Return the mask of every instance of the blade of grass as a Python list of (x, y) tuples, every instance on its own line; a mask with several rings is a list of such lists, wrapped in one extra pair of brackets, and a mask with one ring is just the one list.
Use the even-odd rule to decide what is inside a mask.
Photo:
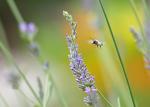
[(128, 76), (125, 69), (122, 59), (120, 53), (117, 43), (115, 39), (115, 36), (114, 35), (110, 24), (106, 13), (102, 2), (103, 1), (99, 0), (100, 5), (102, 9), (103, 13), (107, 23), (111, 36), (114, 44), (117, 55), (119, 59), (120, 64), (125, 78), (126, 82), (128, 86), (129, 91), (132, 101), (134, 107), (136, 107), (136, 104), (135, 103), (133, 94), (131, 88), (128, 78)]
[(121, 107), (120, 98), (118, 96), (117, 101), (118, 107)]

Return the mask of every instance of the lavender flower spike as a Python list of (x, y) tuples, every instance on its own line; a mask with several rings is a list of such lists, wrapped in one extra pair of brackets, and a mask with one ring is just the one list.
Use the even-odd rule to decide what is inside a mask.
[(68, 12), (64, 11), (63, 10), (63, 14), (71, 26), (72, 30), (72, 34), (69, 36), (68, 34), (66, 37), (68, 45), (68, 46), (70, 53), (69, 55), (70, 67), (72, 71), (74, 76), (75, 76), (76, 81), (80, 89), (82, 89), (87, 95), (88, 96), (84, 98), (84, 102), (87, 104), (91, 105), (95, 107), (98, 107), (98, 99), (97, 90), (94, 83), (95, 83), (94, 78), (94, 77), (90, 75), (85, 64), (84, 63), (82, 57), (78, 52), (78, 47), (76, 43), (75, 44), (76, 37), (76, 33), (74, 33), (76, 30), (76, 22), (74, 22), (72, 17)]
[(136, 31), (132, 26), (130, 29), (130, 30), (133, 35), (135, 40), (136, 40), (136, 44), (137, 44), (139, 50), (143, 55), (145, 63), (145, 68), (149, 70), (150, 70), (150, 59), (149, 55), (150, 51), (149, 50), (149, 46), (146, 45), (148, 44), (146, 44), (144, 39), (140, 33)]

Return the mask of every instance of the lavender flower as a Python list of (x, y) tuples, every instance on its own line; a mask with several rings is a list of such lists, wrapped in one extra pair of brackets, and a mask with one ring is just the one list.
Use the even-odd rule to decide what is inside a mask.
[(144, 45), (145, 45), (144, 41), (140, 32), (138, 32), (133, 26), (132, 28), (131, 26), (130, 31), (132, 34), (134, 38), (139, 49), (144, 55), (145, 51), (146, 50)]
[(77, 24), (74, 20), (73, 22), (73, 19), (71, 15), (66, 11), (63, 11), (63, 15), (69, 23), (72, 30), (72, 35), (73, 39), (76, 38), (77, 32), (76, 33)]
[[(132, 27), (130, 30), (133, 35), (133, 36), (136, 41), (137, 46), (139, 50), (143, 55), (145, 63), (145, 67), (146, 69), (150, 69), (150, 55), (149, 52), (150, 54), (149, 49), (149, 43), (145, 43), (149, 41), (145, 41), (141, 34), (141, 33), (138, 32)], [(146, 36), (149, 36), (147, 34), (149, 33), (146, 33)]]
[(37, 29), (34, 23), (32, 22), (29, 23), (23, 22), (19, 24), (19, 30), (26, 35), (27, 35), (27, 39), (32, 40), (35, 36), (37, 32)]
[(136, 39), (139, 50), (142, 52), (145, 62), (145, 68), (149, 70), (150, 70), (150, 32), (149, 30), (150, 26), (149, 13), (146, 12), (148, 12), (147, 8), (148, 9), (147, 5), (149, 2), (149, 0), (147, 1), (148, 0), (143, 0), (144, 12), (145, 15), (144, 26), (143, 26), (142, 22), (141, 22), (139, 17), (137, 13), (136, 7), (133, 1), (131, 4), (133, 8), (133, 11), (134, 13), (140, 28), (140, 33), (136, 33), (138, 32), (134, 29), (130, 31), (132, 32), (135, 39)]
[(40, 77), (37, 77), (37, 81), (39, 90), (39, 95), (42, 102), (44, 95), (43, 89), (43, 85), (41, 80)]
[(66, 38), (67, 38), (68, 45), (70, 52), (69, 59), (70, 63), (70, 67), (73, 72), (73, 73), (80, 88), (84, 91), (88, 93), (91, 91), (95, 90), (94, 81), (94, 77), (89, 74), (87, 69), (84, 63), (83, 64), (83, 60), (81, 56), (78, 52), (78, 50), (77, 45), (73, 43), (72, 38), (71, 36), (67, 36)]
[(71, 26), (72, 30), (72, 34), (71, 35), (67, 35), (66, 37), (68, 45), (69, 50), (70, 52), (69, 56), (70, 66), (71, 71), (72, 69), (73, 74), (75, 77), (77, 83), (80, 89), (82, 89), (87, 95), (88, 96), (84, 98), (84, 102), (87, 104), (91, 105), (95, 107), (97, 107), (98, 101), (97, 90), (95, 86), (95, 82), (94, 77), (90, 75), (85, 64), (84, 63), (82, 57), (78, 52), (78, 46), (75, 42), (76, 38), (76, 33), (74, 33), (76, 30), (76, 22), (74, 22), (72, 17), (68, 12), (64, 11), (63, 10), (63, 14)]

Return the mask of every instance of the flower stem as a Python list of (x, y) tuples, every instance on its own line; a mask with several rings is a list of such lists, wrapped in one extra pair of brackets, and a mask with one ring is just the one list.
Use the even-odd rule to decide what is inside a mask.
[(143, 26), (138, 15), (137, 11), (136, 6), (133, 0), (129, 0), (130, 5), (134, 14), (140, 28), (141, 32), (143, 36), (145, 35), (144, 32)]
[(133, 94), (131, 88), (128, 78), (128, 76), (125, 69), (121, 56), (120, 51), (119, 53), (119, 49), (117, 43), (115, 39), (115, 36), (114, 35), (110, 24), (106, 13), (102, 2), (103, 1), (99, 0), (100, 5), (102, 9), (103, 13), (107, 23), (111, 36), (114, 44), (117, 55), (119, 59), (120, 64), (125, 78), (129, 91), (133, 105), (133, 107), (137, 107), (136, 106)]
[(19, 10), (16, 5), (14, 1), (15, 0), (6, 0), (10, 8), (13, 13), (13, 14), (15, 17), (18, 23), (24, 22), (24, 20), (19, 11)]
[(150, 18), (149, 8), (146, 2), (146, 0), (142, 0), (143, 5), (145, 14), (147, 18)]
[(110, 107), (114, 107), (113, 106), (111, 103), (100, 90), (98, 90), (98, 94), (102, 97), (103, 97), (104, 100), (108, 103)]
[(121, 106), (120, 98), (118, 96), (117, 101), (118, 107), (122, 107)]

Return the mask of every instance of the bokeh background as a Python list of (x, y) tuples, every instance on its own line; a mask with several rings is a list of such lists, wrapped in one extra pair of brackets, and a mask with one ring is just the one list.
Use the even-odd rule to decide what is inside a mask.
[[(59, 91), (67, 103), (69, 107), (87, 107), (83, 102), (83, 98), (85, 95), (78, 87), (72, 74), (69, 68), (67, 42), (66, 44), (65, 34), (70, 32), (70, 29), (62, 14), (62, 11), (65, 10), (72, 14), (74, 18), (78, 23), (77, 32), (78, 36), (77, 41), (79, 45), (79, 49), (90, 72), (95, 78), (97, 88), (101, 90), (107, 97), (112, 103), (116, 107), (117, 107), (117, 99), (119, 96), (121, 103), (122, 107), (132, 107), (132, 103), (124, 77), (115, 50), (109, 31), (102, 13), (101, 8), (97, 0), (15, 0), (16, 3), (24, 19), (28, 22), (34, 22), (38, 28), (38, 33), (36, 37), (36, 40), (38, 43), (42, 52), (42, 56), (50, 62), (50, 70), (54, 78)], [(117, 41), (127, 72), (134, 96), (136, 100), (137, 107), (150, 107), (150, 72), (144, 68), (144, 63), (142, 54), (138, 50), (134, 39), (132, 35), (129, 30), (131, 26), (135, 26), (135, 28), (139, 29), (137, 22), (130, 6), (128, 0), (103, 0), (104, 6), (108, 15), (109, 19)], [(29, 53), (25, 44), (20, 37), (17, 22), (12, 13), (6, 1), (7, 0), (0, 0), (0, 21), (4, 31), (7, 36), (3, 35), (2, 30), (0, 30), (0, 38), (5, 44), (6, 40), (9, 45), (15, 59), (18, 64), (25, 72), (28, 78), (37, 91), (36, 77), (39, 76), (44, 79), (41, 68), (35, 58)], [(10, 85), (7, 78), (10, 72), (14, 72), (5, 59), (5, 58), (1, 52), (0, 57), (0, 92), (8, 102), (10, 105), (10, 107), (24, 107), (29, 106), (28, 101), (21, 96), (17, 90), (13, 90)], [(49, 107), (62, 107), (55, 90), (52, 90), (52, 97), (49, 103)], [(141, 21), (144, 22), (144, 17), (143, 8), (141, 2), (143, 0), (135, 0), (135, 1)], [(88, 43), (90, 39), (96, 39), (100, 40), (104, 42), (104, 46), (102, 48), (98, 48)], [(24, 85), (21, 81), (21, 86), (24, 91), (28, 97), (33, 98), (29, 91)], [(100, 98), (102, 106), (108, 106), (102, 98)], [(5, 107), (4, 106), (1, 101), (1, 107)]]

